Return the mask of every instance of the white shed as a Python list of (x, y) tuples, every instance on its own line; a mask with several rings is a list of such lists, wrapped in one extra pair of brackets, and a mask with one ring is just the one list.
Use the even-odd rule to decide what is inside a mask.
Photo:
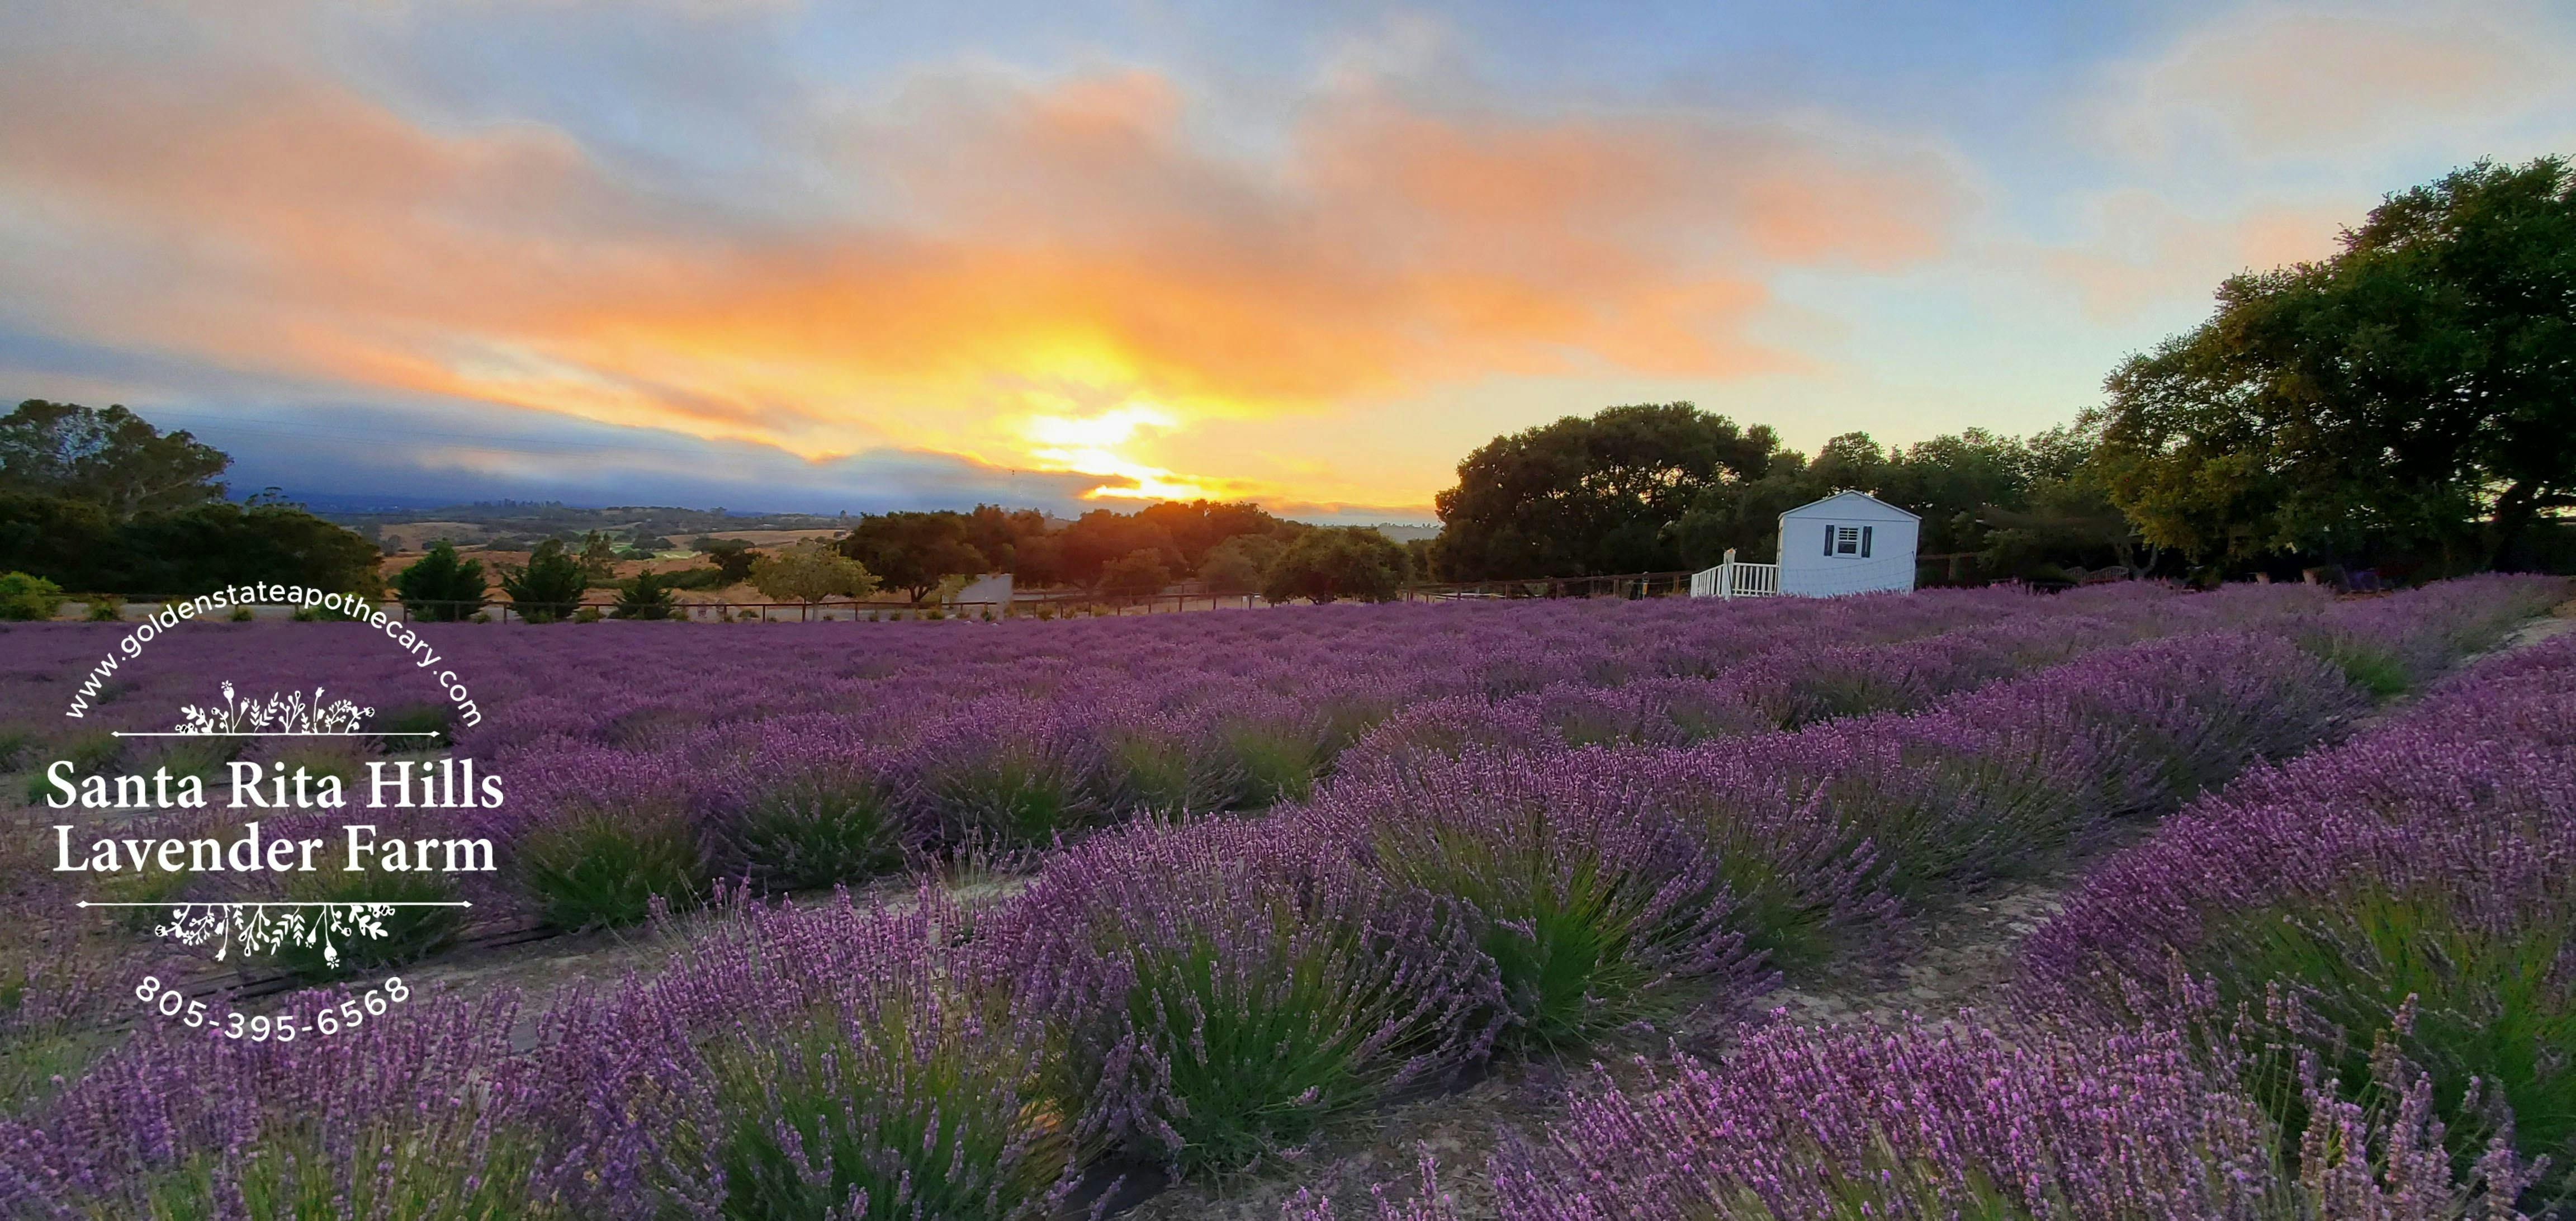
[(1915, 585), (1920, 517), (1858, 491), (1845, 491), (1781, 513), (1779, 521), (1777, 593), (1787, 596), (1824, 596), (1883, 591), (1911, 591)]

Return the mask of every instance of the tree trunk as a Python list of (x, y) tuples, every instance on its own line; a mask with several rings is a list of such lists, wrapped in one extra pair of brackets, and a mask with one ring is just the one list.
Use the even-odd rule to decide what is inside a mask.
[(2514, 483), (2498, 498), (2490, 525), (2485, 567), (2492, 570), (2499, 567), (2509, 550), (2536, 517), (2538, 508), (2538, 492), (2528, 480)]

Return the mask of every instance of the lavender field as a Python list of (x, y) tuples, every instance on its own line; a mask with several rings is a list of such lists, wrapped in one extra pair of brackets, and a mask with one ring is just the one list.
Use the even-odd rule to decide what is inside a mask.
[[(1327, 1145), (1508, 1064), (1605, 1060), (1489, 1158), (1433, 1160), (1376, 1196), (1321, 1183), (1286, 1206), (1296, 1218), (2513, 1217), (2564, 1207), (2576, 1123), (2576, 641), (2564, 638), (2471, 662), (2569, 594), (2562, 580), (2487, 576), (2355, 600), (2296, 586), (1947, 591), (1826, 601), (1600, 601), (1292, 609), (1113, 621), (776, 625), (594, 624), (428, 633), (435, 667), (358, 624), (189, 624), (117, 670), (80, 720), (60, 715), (118, 629), (34, 624), (0, 634), (0, 768), (11, 769), (7, 881), (24, 934), (0, 954), (0, 1209), (24, 1216), (1037, 1218), (1108, 1211), (1171, 1179), (1158, 1216), (1219, 1215), (1209, 1184), (1296, 1184)], [(360, 780), (370, 760), (451, 753), (506, 781), (507, 801), (368, 812), (386, 838), (488, 838), (493, 871), (356, 875), (327, 896), (471, 902), (410, 911), (336, 961), (217, 962), (77, 903), (112, 883), (57, 871), (40, 767), (63, 758), (92, 773), (207, 772), (231, 760), (202, 740), (134, 738), (229, 684), (349, 697), (413, 739), (255, 740), (240, 760)], [(2011, 1012), (1813, 1026), (1769, 1017), (1776, 988), (1882, 959), (1907, 930), (2049, 853), (2105, 858), (2022, 952)], [(295, 1006), (437, 967), (490, 937), (596, 939), (605, 928), (651, 947), (652, 965), (537, 990), (424, 984), (389, 1020), (337, 1037), (253, 1043), (153, 1018), (131, 991), (145, 973)], [(154, 905), (270, 898), (256, 875), (205, 872), (129, 892)], [(213, 835), (228, 811), (78, 816), (119, 836)]]

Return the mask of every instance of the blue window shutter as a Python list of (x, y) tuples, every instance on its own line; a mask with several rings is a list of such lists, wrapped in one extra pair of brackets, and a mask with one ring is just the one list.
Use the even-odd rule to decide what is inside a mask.
[(1870, 558), (1872, 551), (1872, 542), (1874, 527), (1864, 525), (1861, 529), (1859, 555), (1863, 558)]
[(1835, 551), (1837, 528), (1829, 523), (1824, 526), (1824, 549), (1823, 554), (1829, 557), (1833, 555)]

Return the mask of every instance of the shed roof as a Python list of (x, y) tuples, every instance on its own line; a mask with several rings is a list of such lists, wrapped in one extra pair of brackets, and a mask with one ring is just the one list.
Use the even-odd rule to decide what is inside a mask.
[(1807, 514), (1828, 506), (1840, 506), (1844, 511), (1862, 506), (1856, 502), (1864, 502), (1869, 506), (1911, 519), (1920, 520), (1918, 515), (1856, 490), (1845, 490), (1815, 501), (1789, 509), (1779, 515), (1783, 518)]

